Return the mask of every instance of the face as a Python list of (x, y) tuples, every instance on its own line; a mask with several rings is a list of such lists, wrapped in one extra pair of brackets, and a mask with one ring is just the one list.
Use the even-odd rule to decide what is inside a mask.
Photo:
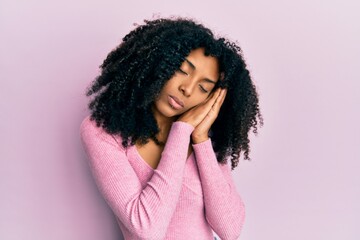
[[(219, 66), (217, 58), (210, 56), (205, 56), (203, 47), (198, 49), (192, 50), (180, 67), (169, 81), (164, 86), (160, 93), (160, 94), (153, 107), (155, 118), (164, 117), (171, 118), (180, 115), (190, 109), (206, 100), (214, 88), (219, 78)], [(180, 106), (177, 102), (181, 102)]]

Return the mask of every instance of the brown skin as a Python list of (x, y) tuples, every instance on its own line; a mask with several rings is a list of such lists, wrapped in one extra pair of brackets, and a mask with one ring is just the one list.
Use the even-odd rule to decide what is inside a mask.
[[(191, 135), (193, 143), (199, 143), (208, 139), (208, 133), (219, 112), (221, 106), (226, 96), (226, 89), (218, 89), (213, 92), (215, 84), (219, 79), (219, 66), (217, 58), (210, 56), (205, 56), (203, 47), (198, 49), (192, 50), (175, 75), (166, 83), (161, 92), (152, 109), (160, 129), (160, 132), (157, 137), (161, 141), (166, 141), (171, 126), (174, 121), (182, 121), (191, 124), (195, 128)], [(168, 95), (174, 96), (184, 102), (184, 108), (178, 110), (171, 107), (168, 102)], [(209, 92), (203, 92), (204, 89)], [(209, 80), (214, 82), (213, 84)]]
[[(217, 116), (226, 94), (226, 90), (214, 89), (215, 84), (205, 80), (206, 79), (216, 82), (219, 80), (219, 72), (218, 61), (216, 58), (204, 55), (204, 49), (194, 49), (189, 55), (176, 73), (166, 84), (161, 91), (152, 108), (154, 115), (161, 132), (157, 135), (158, 141), (166, 142), (171, 126), (174, 121), (181, 121), (186, 122), (195, 127), (192, 133), (192, 141), (195, 145), (208, 139), (208, 133), (211, 126)], [(148, 143), (142, 146), (137, 144), (137, 149), (141, 157), (155, 170), (158, 166), (164, 146), (158, 146), (151, 139)], [(168, 101), (168, 95), (174, 96), (180, 99), (184, 104), (184, 108), (179, 110), (172, 108)], [(188, 150), (188, 159), (192, 151), (191, 143)], [(195, 70), (189, 63), (190, 61), (195, 66)], [(206, 94), (201, 87), (208, 91)]]
[(177, 121), (183, 121), (192, 124), (195, 128), (191, 135), (193, 143), (196, 144), (207, 140), (209, 131), (211, 126), (217, 117), (221, 106), (225, 98), (227, 89), (220, 89), (220, 88), (210, 95), (213, 95), (205, 102), (199, 105), (187, 112), (182, 115)]

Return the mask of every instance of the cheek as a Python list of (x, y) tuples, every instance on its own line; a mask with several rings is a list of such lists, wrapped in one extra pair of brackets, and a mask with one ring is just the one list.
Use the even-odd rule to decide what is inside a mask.
[(196, 100), (198, 101), (195, 101), (193, 105), (194, 107), (199, 105), (203, 103), (207, 100), (207, 97), (201, 97), (203, 98)]
[(202, 96), (201, 103), (202, 103), (206, 101), (210, 98), (211, 94), (210, 92), (209, 94), (208, 94), (203, 97)]

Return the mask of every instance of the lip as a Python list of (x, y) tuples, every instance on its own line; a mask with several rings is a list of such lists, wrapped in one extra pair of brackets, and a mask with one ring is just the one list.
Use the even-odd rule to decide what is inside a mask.
[(183, 101), (182, 101), (176, 97), (171, 95), (168, 96), (171, 97), (174, 101), (175, 99), (175, 102), (182, 106), (183, 108), (184, 106), (184, 105)]

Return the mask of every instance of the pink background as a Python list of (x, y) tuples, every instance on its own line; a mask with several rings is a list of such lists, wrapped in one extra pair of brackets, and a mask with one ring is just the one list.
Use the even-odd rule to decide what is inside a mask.
[(360, 126), (360, 26), (359, 1), (322, 1), (318, 0), (290, 1), (189, 1), (68, 1), (23, 1), (1, 0), (0, 5), (0, 116), (1, 120), (0, 169), (0, 239), (103, 240), (121, 239), (121, 234), (109, 209), (97, 191), (89, 171), (79, 137), (79, 124), (88, 113), (86, 106), (88, 100), (84, 95), (85, 89), (98, 73), (98, 67), (106, 56), (133, 27), (133, 23), (152, 17), (153, 13), (166, 17), (172, 15), (195, 17), (219, 34), (239, 42), (259, 91), (265, 124), (257, 137), (252, 135), (252, 162), (242, 161), (233, 174), (238, 189), (246, 205), (247, 216), (241, 239), (246, 240), (276, 239), (281, 240), (325, 239), (329, 240), (360, 239), (359, 223), (360, 219)]

